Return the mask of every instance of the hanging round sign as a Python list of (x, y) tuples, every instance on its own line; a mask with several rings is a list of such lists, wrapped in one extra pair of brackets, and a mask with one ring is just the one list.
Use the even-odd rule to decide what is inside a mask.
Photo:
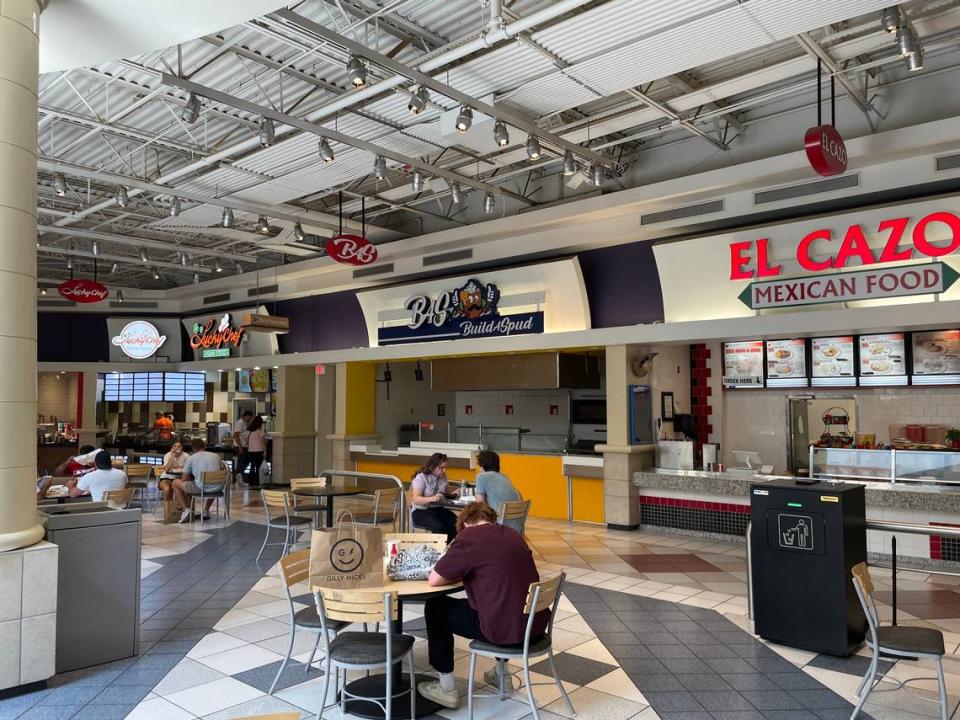
[(367, 265), (377, 261), (378, 253), (376, 246), (362, 236), (346, 234), (339, 234), (331, 237), (326, 243), (326, 251), (329, 256), (340, 263), (355, 265)]
[(101, 283), (87, 279), (75, 279), (65, 281), (58, 286), (58, 291), (60, 295), (66, 299), (79, 303), (94, 303), (104, 301), (109, 295), (109, 289)]
[(824, 124), (807, 130), (804, 137), (804, 147), (809, 163), (818, 175), (827, 177), (844, 173), (847, 167), (847, 153), (843, 139), (835, 127), (829, 124)]

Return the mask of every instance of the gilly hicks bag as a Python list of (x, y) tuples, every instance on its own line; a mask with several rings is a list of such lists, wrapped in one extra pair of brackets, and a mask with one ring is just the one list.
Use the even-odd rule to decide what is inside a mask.
[[(335, 527), (328, 530), (314, 530), (312, 534), (309, 570), (310, 585), (330, 588), (353, 589), (382, 586), (383, 582), (383, 545), (381, 528), (375, 527), (358, 527), (350, 512), (339, 513)], [(344, 521), (349, 516), (349, 522)]]

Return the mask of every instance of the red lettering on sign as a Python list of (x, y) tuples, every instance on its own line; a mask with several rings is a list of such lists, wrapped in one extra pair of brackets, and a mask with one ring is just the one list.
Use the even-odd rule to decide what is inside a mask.
[(804, 237), (800, 242), (797, 249), (797, 259), (801, 267), (809, 271), (816, 272), (827, 270), (831, 267), (831, 260), (815, 261), (811, 259), (809, 253), (811, 244), (818, 239), (832, 241), (832, 234), (830, 230), (824, 229), (813, 231)]
[(859, 257), (861, 265), (870, 265), (875, 263), (874, 257), (860, 225), (856, 224), (849, 227), (842, 242), (840, 249), (833, 263), (834, 268), (843, 268), (847, 266), (848, 260), (854, 257)]
[(908, 249), (901, 251), (897, 249), (903, 237), (909, 218), (894, 218), (880, 222), (878, 227), (878, 231), (882, 232), (889, 229), (891, 231), (879, 260), (880, 263), (895, 262), (905, 261), (910, 259), (912, 255), (912, 249)]
[(811, 167), (821, 176), (831, 176), (843, 173), (847, 167), (847, 153), (843, 139), (837, 130), (831, 125), (825, 124), (807, 130), (804, 137), (804, 148)]
[(66, 299), (79, 303), (93, 303), (105, 300), (109, 295), (109, 291), (107, 287), (100, 283), (92, 280), (84, 279), (76, 279), (63, 282), (58, 287), (59, 294)]
[(757, 241), (757, 277), (768, 277), (781, 275), (782, 265), (769, 266), (767, 251), (769, 239), (762, 239)]
[[(949, 212), (936, 212), (922, 218), (914, 229), (913, 234), (913, 243), (917, 250), (923, 254), (932, 257), (938, 257), (954, 253), (960, 246), (960, 218)], [(926, 227), (933, 222), (945, 223), (952, 231), (952, 238), (947, 246), (934, 245), (926, 239)]]
[(364, 237), (356, 235), (334, 235), (326, 243), (326, 250), (329, 256), (338, 262), (355, 265), (366, 265), (375, 262), (378, 256), (377, 247)]
[(747, 241), (745, 242), (730, 243), (731, 264), (730, 279), (735, 280), (750, 279), (754, 276), (752, 272), (743, 268), (751, 262), (749, 255), (745, 256), (744, 253), (749, 251), (753, 241)]

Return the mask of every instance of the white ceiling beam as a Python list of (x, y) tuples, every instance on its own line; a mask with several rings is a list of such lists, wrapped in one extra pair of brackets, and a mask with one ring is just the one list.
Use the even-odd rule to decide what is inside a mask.
[(152, 267), (171, 269), (186, 273), (198, 272), (206, 274), (213, 273), (214, 269), (200, 265), (189, 265), (185, 266), (172, 262), (150, 259), (145, 263), (138, 257), (125, 256), (106, 253), (101, 253), (94, 255), (91, 251), (66, 248), (55, 246), (42, 245), (36, 249), (38, 253), (88, 258), (93, 260), (123, 263), (149, 270)]

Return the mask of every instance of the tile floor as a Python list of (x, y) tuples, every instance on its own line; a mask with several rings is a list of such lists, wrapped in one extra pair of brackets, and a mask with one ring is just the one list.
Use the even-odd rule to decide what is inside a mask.
[[(868, 663), (863, 653), (843, 659), (768, 644), (748, 632), (743, 543), (653, 533), (609, 531), (598, 526), (531, 519), (526, 534), (542, 571), (567, 570), (568, 582), (555, 625), (556, 668), (581, 720), (831, 720), (848, 717), (857, 684)], [(0, 719), (134, 718), (153, 719), (231, 718), (288, 710), (309, 718), (318, 710), (322, 673), (305, 665), (312, 648), (312, 636), (297, 636), (292, 659), (272, 696), (267, 694), (288, 644), (287, 603), (273, 564), (280, 550), (273, 546), (259, 566), (253, 562), (263, 537), (262, 510), (255, 495), (235, 494), (232, 522), (165, 526), (149, 516), (144, 519), (140, 657), (56, 676), (45, 690), (0, 700)], [(936, 627), (944, 631), (949, 652), (945, 663), (953, 713), (960, 693), (960, 579), (905, 573), (899, 578), (900, 623)], [(904, 690), (885, 680), (871, 697), (863, 714), (881, 720), (920, 720), (937, 716), (934, 682), (920, 679)], [(544, 720), (568, 716), (558, 690), (549, 683), (549, 668), (541, 662), (533, 667), (531, 677)], [(507, 700), (481, 699), (475, 709), (478, 720), (532, 718), (522, 693)], [(418, 667), (428, 672), (421, 606), (407, 604), (404, 629), (417, 637), (415, 656)], [(930, 665), (900, 660), (880, 667), (888, 681), (933, 676)], [(458, 681), (466, 687), (466, 642), (458, 642)], [(311, 600), (305, 586), (293, 590), (297, 610)], [(467, 717), (465, 707), (432, 717), (456, 720)], [(888, 591), (888, 572), (874, 572), (881, 592)], [(335, 707), (323, 716), (335, 720), (342, 716)], [(477, 679), (490, 665), (480, 660)]]

